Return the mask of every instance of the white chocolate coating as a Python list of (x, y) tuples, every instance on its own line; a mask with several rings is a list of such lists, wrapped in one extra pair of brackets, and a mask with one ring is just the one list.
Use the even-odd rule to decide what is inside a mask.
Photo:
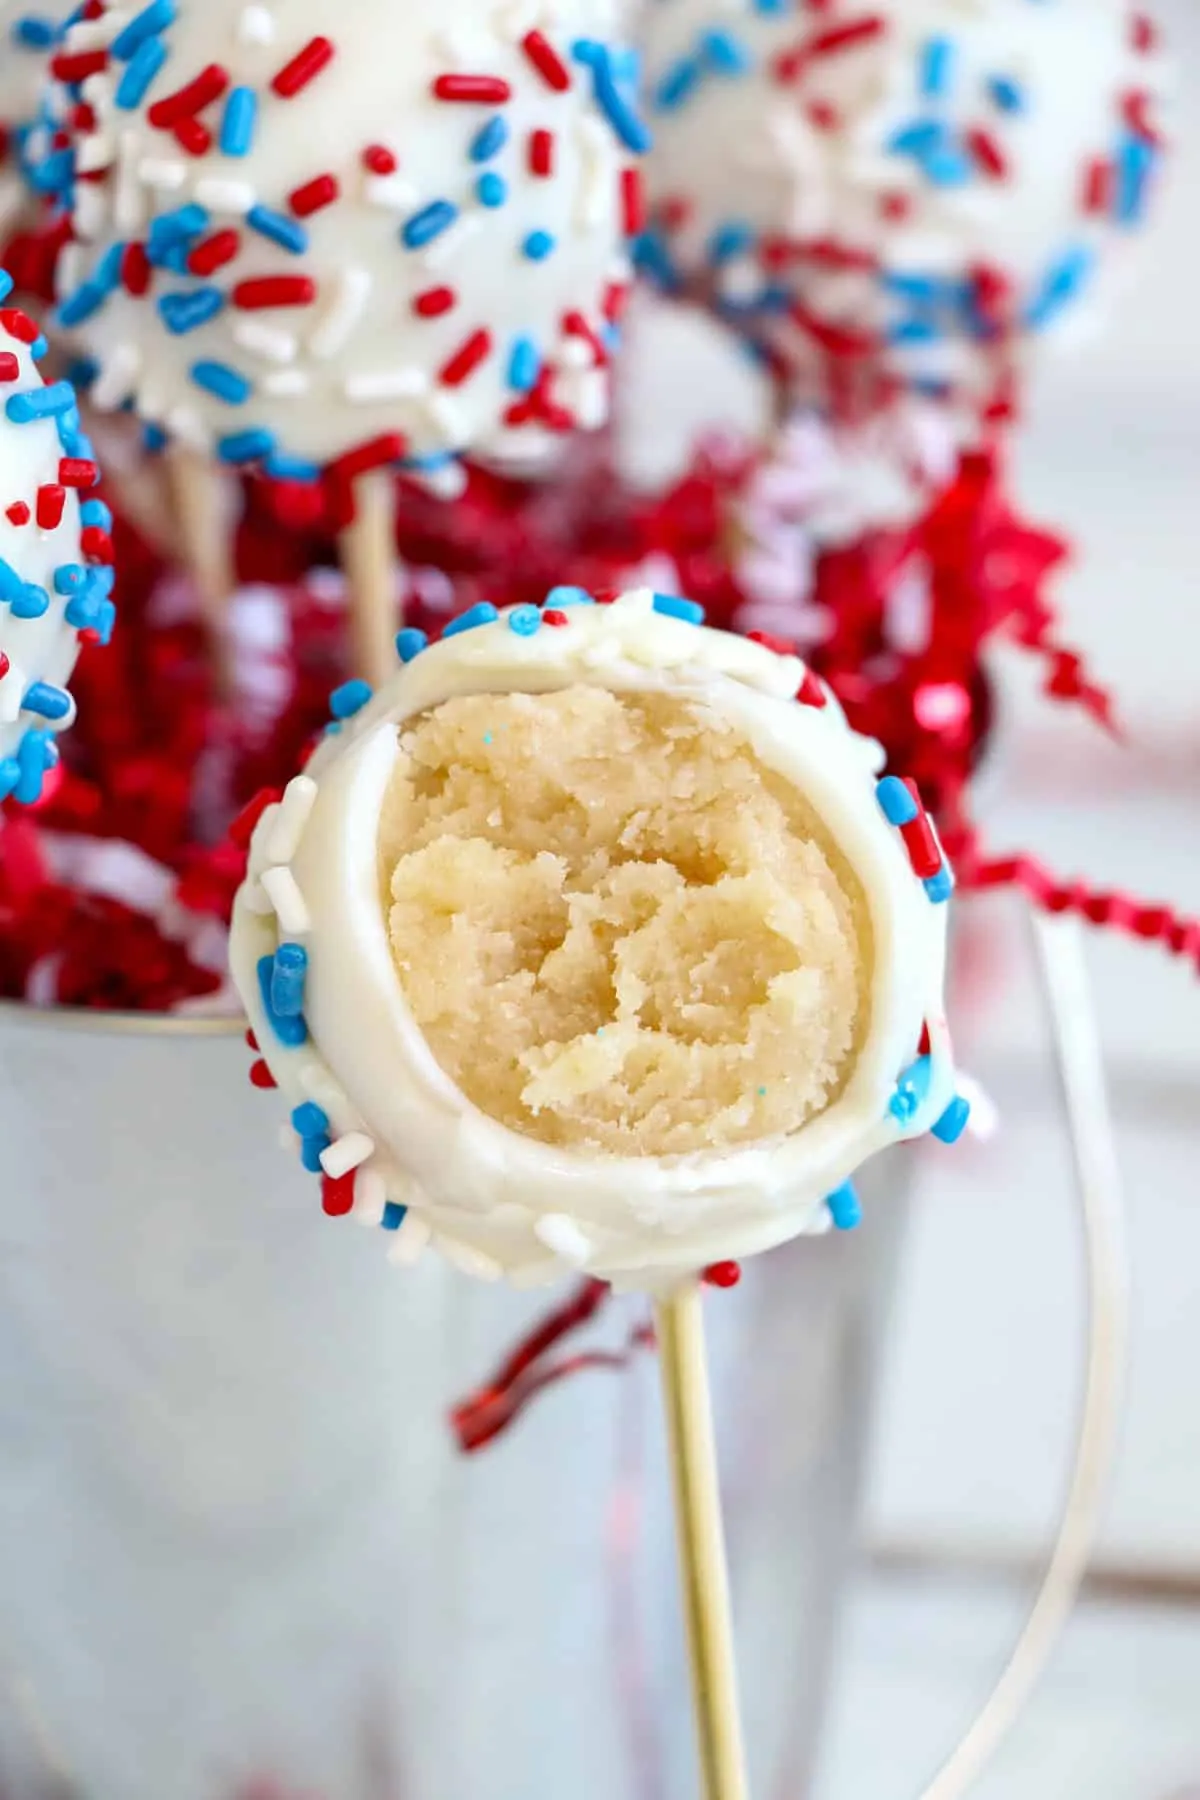
[[(66, 686), (78, 656), (80, 630), (90, 628), (105, 640), (112, 625), (111, 572), (107, 564), (109, 513), (102, 503), (87, 496), (95, 476), (63, 487), (62, 474), (78, 479), (67, 458), (91, 459), (91, 446), (82, 435), (72, 393), (65, 382), (46, 387), (33, 352), (46, 346), (25, 341), (36, 328), (20, 311), (0, 308), (0, 673), (0, 799), (35, 800), (45, 775), (57, 759), (52, 737), (72, 724), (75, 709)], [(58, 407), (54, 414), (27, 416), (47, 398)], [(84, 552), (84, 524), (94, 527)], [(12, 284), (0, 276), (5, 293)]]
[[(805, 666), (756, 644), (660, 614), (648, 589), (624, 596), (610, 607), (572, 606), (567, 627), (521, 636), (506, 616), (444, 639), (415, 658), (350, 722), (323, 743), (281, 804), (265, 812), (253, 837), (248, 877), (235, 906), (231, 946), (232, 971), (269, 1068), (291, 1107), (313, 1100), (327, 1113), (334, 1142), (366, 1139), (376, 1218), (379, 1191), (409, 1209), (397, 1249), (412, 1230), (476, 1273), (536, 1284), (574, 1266), (626, 1285), (654, 1288), (716, 1261), (764, 1250), (802, 1232), (828, 1228), (826, 1201), (875, 1150), (930, 1129), (954, 1098), (954, 1080), (942, 1003), (947, 909), (931, 902), (875, 796), (880, 747), (851, 733), (832, 699), (823, 708), (793, 703)], [(578, 684), (601, 685), (616, 693), (662, 691), (700, 701), (739, 729), (763, 764), (795, 783), (820, 817), (866, 892), (875, 952), (869, 1028), (842, 1096), (797, 1133), (720, 1154), (631, 1159), (563, 1151), (518, 1135), (477, 1111), (444, 1075), (411, 1017), (392, 960), (380, 887), (378, 840), (381, 809), (400, 754), (397, 724), (461, 694), (552, 691)], [(257, 967), (293, 931), (307, 948), (306, 1042), (291, 1049), (278, 1040), (263, 1004)], [(889, 1109), (900, 1075), (913, 1064), (926, 1026), (930, 1041), (927, 1091), (904, 1121)]]
[[(77, 239), (60, 262), (60, 315), (99, 366), (96, 404), (115, 407), (132, 398), (141, 417), (178, 440), (230, 462), (263, 462), (281, 476), (318, 470), (390, 433), (401, 437), (410, 463), (462, 452), (524, 453), (550, 429), (598, 426), (607, 414), (608, 350), (626, 279), (624, 185), (635, 131), (621, 55), (606, 43), (615, 12), (609, 0), (539, 0), (499, 7), (486, 0), (359, 0), (339, 10), (320, 0), (175, 0), (175, 17), (128, 55), (128, 10), (112, 7), (71, 30), (67, 51), (108, 53), (107, 65), (82, 83), (97, 129), (79, 142), (74, 217)], [(189, 118), (184, 146), (169, 123), (171, 96), (215, 67), (214, 96)], [(332, 55), (290, 99), (272, 83), (314, 41), (333, 45)], [(148, 247), (154, 267), (144, 292), (129, 293), (116, 266), (125, 243)], [(250, 299), (245, 284), (271, 277), (309, 283), (287, 300)], [(437, 84), (469, 77), (492, 83), (480, 98), (439, 95)], [(138, 56), (163, 58), (148, 85), (135, 78)], [(223, 233), (232, 249), (210, 265), (206, 248)]]
[(646, 173), (659, 229), (657, 258), (681, 280), (710, 282), (717, 304), (801, 369), (821, 338), (878, 358), (884, 372), (919, 386), (986, 398), (997, 380), (1000, 347), (1018, 352), (1087, 313), (1121, 241), (1141, 221), (1159, 147), (1156, 113), (1165, 75), (1153, 32), (1131, 0), (838, 0), (830, 5), (761, 7), (753, 0), (652, 0), (642, 15), (649, 117), (655, 140)]

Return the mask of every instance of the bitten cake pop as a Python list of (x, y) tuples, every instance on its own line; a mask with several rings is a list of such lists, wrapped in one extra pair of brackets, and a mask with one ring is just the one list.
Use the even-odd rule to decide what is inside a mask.
[(930, 822), (909, 784), (878, 776), (879, 747), (852, 734), (832, 697), (795, 656), (701, 627), (691, 603), (639, 590), (604, 606), (568, 589), (538, 608), (473, 608), (428, 649), (414, 632), (401, 640), (406, 666), (372, 699), (362, 683), (334, 695), (335, 725), (306, 768), (258, 819), (232, 929), (232, 967), (262, 1054), (256, 1078), (283, 1089), (304, 1164), (321, 1176), (325, 1208), (396, 1228), (401, 1261), (429, 1241), (475, 1273), (535, 1283), (573, 1266), (624, 1284), (657, 1288), (710, 1266), (855, 1217), (850, 1177), (867, 1156), (900, 1138), (962, 1129), (941, 999), (950, 875)]
[(644, 17), (649, 112), (656, 144), (648, 168), (653, 223), (643, 260), (671, 284), (702, 284), (724, 310), (796, 367), (820, 352), (875, 361), (880, 371), (926, 389), (990, 401), (1017, 352), (1077, 317), (1098, 292), (1119, 242), (1142, 221), (1161, 146), (1156, 113), (1163, 76), (1155, 26), (1130, 0), (895, 0), (763, 5), (758, 0), (653, 0)]
[[(0, 304), (0, 783), (0, 798), (29, 803), (41, 797), (46, 772), (58, 762), (54, 736), (72, 723), (75, 707), (66, 686), (83, 640), (107, 642), (113, 623), (110, 513), (102, 501), (88, 494), (99, 478), (91, 447), (82, 431), (73, 388), (64, 380), (45, 385), (36, 364), (47, 344), (38, 327), (19, 309)], [(8, 300), (12, 280), (0, 270), (0, 302)]]
[(78, 241), (62, 257), (60, 322), (76, 332), (98, 368), (93, 398), (103, 407), (132, 401), (141, 417), (173, 440), (225, 462), (297, 479), (328, 471), (348, 483), (373, 467), (506, 447), (515, 432), (600, 424), (606, 413), (610, 341), (628, 277), (622, 245), (639, 212), (633, 159), (646, 140), (627, 93), (625, 61), (603, 35), (613, 13), (604, 0), (573, 0), (551, 9), (433, 0), (361, 0), (340, 10), (319, 0), (152, 0), (137, 13), (100, 3), (70, 33), (57, 70), (80, 85), (87, 127), (78, 141), (74, 217)]

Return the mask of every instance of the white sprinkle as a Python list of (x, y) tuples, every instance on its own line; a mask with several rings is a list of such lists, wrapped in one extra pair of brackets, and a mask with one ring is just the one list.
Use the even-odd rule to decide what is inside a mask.
[(583, 430), (595, 430), (604, 424), (609, 412), (609, 386), (607, 370), (601, 368), (593, 368), (568, 374), (560, 381), (558, 397), (573, 414), (576, 426)]
[(76, 187), (72, 223), (77, 236), (88, 241), (97, 237), (106, 222), (107, 206), (102, 187), (84, 182)]
[(246, 214), (255, 204), (258, 196), (254, 187), (251, 183), (227, 177), (204, 176), (196, 181), (194, 191), (195, 200), (211, 212), (240, 216)]
[(310, 376), (301, 368), (279, 370), (266, 375), (260, 384), (264, 393), (273, 398), (286, 399), (301, 397), (309, 392), (311, 384)]
[(468, 434), (466, 419), (462, 406), (445, 390), (438, 390), (430, 395), (425, 410), (432, 426), (438, 432), (445, 447), (457, 449), (466, 442)]
[(290, 1125), (286, 1124), (280, 1128), (278, 1140), (281, 1148), (287, 1153), (294, 1155), (298, 1153), (300, 1140), (295, 1130)]
[(127, 236), (138, 236), (146, 225), (148, 212), (145, 184), (142, 177), (139, 140), (136, 132), (128, 131), (120, 135), (115, 163), (115, 174), (113, 182), (113, 217), (117, 230)]
[(330, 304), (324, 316), (311, 333), (307, 344), (311, 354), (321, 360), (332, 358), (340, 352), (353, 334), (364, 312), (373, 284), (370, 272), (365, 268), (349, 265), (339, 271), (335, 279)]
[(69, 242), (61, 249), (54, 274), (57, 298), (61, 300), (75, 292), (85, 278), (87, 254), (81, 244)]
[(0, 723), (9, 724), (16, 722), (22, 708), (22, 697), (27, 685), (27, 675), (10, 657), (7, 679), (0, 681)]
[(289, 938), (303, 938), (311, 930), (311, 915), (295, 877), (290, 869), (281, 865), (266, 869), (261, 878), (262, 887), (269, 898), (278, 920), (281, 931)]
[(82, 137), (79, 141), (76, 153), (76, 172), (81, 175), (108, 168), (113, 160), (113, 139), (105, 133), (97, 131)]
[(479, 213), (460, 214), (458, 218), (429, 243), (423, 253), (422, 262), (425, 270), (434, 271), (442, 269), (482, 228), (483, 218)]
[(300, 774), (289, 782), (279, 803), (278, 812), (266, 842), (265, 852), (270, 864), (291, 864), (296, 854), (318, 793), (317, 783), (308, 775)]
[(269, 917), (274, 911), (274, 905), (264, 890), (260, 881), (247, 881), (240, 890), (239, 901), (250, 912), (257, 916)]
[(577, 129), (582, 162), (575, 213), (575, 223), (583, 229), (592, 229), (601, 224), (615, 203), (616, 189), (616, 171), (609, 130), (597, 118), (589, 116), (580, 120)]
[(499, 1280), (503, 1272), (502, 1266), (498, 1261), (473, 1247), (439, 1234), (435, 1240), (436, 1246), (450, 1263), (463, 1272), (478, 1279), (493, 1282)]
[(576, 333), (568, 333), (563, 339), (558, 354), (558, 360), (564, 369), (579, 371), (593, 367), (596, 359), (594, 348), (586, 338)]
[(387, 1200), (386, 1183), (380, 1171), (367, 1167), (360, 1167), (355, 1178), (353, 1216), (362, 1225), (377, 1228), (382, 1224)]
[(274, 43), (276, 32), (275, 20), (268, 7), (260, 4), (249, 4), (244, 7), (237, 23), (236, 32), (237, 42), (252, 46), (266, 46)]
[(144, 184), (156, 190), (171, 192), (176, 191), (184, 186), (187, 176), (187, 165), (182, 161), (164, 157), (142, 156), (138, 164), (138, 175)]
[[(452, 460), (429, 469), (411, 468), (405, 471), (407, 481), (442, 501), (451, 501), (461, 498), (468, 485), (467, 471), (459, 460)], [(451, 610), (454, 603), (454, 595), (452, 591), (444, 600), (444, 610)], [(428, 570), (423, 572), (427, 576), (437, 576), (438, 571)]]
[(391, 211), (407, 212), (415, 205), (418, 198), (418, 191), (411, 181), (400, 173), (394, 173), (387, 175), (367, 175), (363, 184), (363, 198), (370, 205)]
[(211, 438), (199, 415), (194, 409), (181, 405), (171, 409), (166, 416), (165, 427), (171, 439), (194, 450), (204, 453), (211, 448)]
[(106, 48), (132, 18), (133, 14), (125, 9), (111, 8), (97, 20), (81, 20), (71, 27), (64, 41), (65, 46), (71, 54), (83, 54), (92, 50)]
[(429, 1225), (409, 1209), (394, 1237), (388, 1252), (388, 1261), (397, 1267), (410, 1267), (416, 1264), (431, 1241), (432, 1234)]
[(338, 1138), (320, 1154), (320, 1162), (325, 1173), (335, 1180), (358, 1168), (375, 1152), (374, 1141), (363, 1132), (349, 1132)]
[(235, 343), (241, 348), (268, 361), (281, 365), (292, 363), (298, 352), (298, 341), (295, 335), (282, 328), (257, 319), (246, 318), (235, 321), (231, 334)]
[(565, 1263), (577, 1267), (585, 1265), (592, 1254), (592, 1242), (573, 1220), (563, 1214), (549, 1214), (539, 1219), (534, 1226), (534, 1233), (541, 1242)]
[(364, 404), (393, 399), (412, 399), (422, 397), (429, 389), (429, 376), (424, 370), (414, 367), (390, 369), (347, 376), (343, 386), (344, 395), (351, 403)]

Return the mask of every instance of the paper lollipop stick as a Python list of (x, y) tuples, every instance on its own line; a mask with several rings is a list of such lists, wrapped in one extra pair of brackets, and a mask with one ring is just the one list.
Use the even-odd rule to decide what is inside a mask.
[(221, 470), (204, 454), (177, 444), (167, 454), (168, 480), (175, 514), (177, 551), (194, 585), (207, 635), (213, 679), (219, 697), (228, 700), (233, 693), (234, 677), (229, 615), (231, 602), (236, 586), (229, 498)]
[(656, 1304), (655, 1314), (674, 1494), (677, 1545), (688, 1642), (699, 1759), (704, 1800), (744, 1800), (747, 1790), (723, 1524), (704, 1333), (701, 1285), (693, 1280)]
[(390, 474), (384, 470), (359, 477), (354, 490), (355, 516), (339, 535), (339, 555), (347, 583), (350, 626), (351, 672), (374, 687), (380, 685), (395, 668), (396, 660), (395, 638), (401, 622), (397, 607), (398, 563), (395, 545), (394, 483)]

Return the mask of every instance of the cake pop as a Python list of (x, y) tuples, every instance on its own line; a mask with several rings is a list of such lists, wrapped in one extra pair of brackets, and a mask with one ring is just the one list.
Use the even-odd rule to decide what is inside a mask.
[[(74, 391), (65, 380), (46, 385), (36, 365), (48, 346), (37, 325), (17, 308), (0, 304), (0, 715), (0, 798), (30, 803), (41, 797), (46, 774), (58, 762), (54, 736), (71, 725), (75, 706), (66, 686), (83, 640), (107, 642), (113, 623), (110, 513), (103, 502), (89, 493), (99, 479), (91, 447), (81, 428)], [(0, 270), (0, 302), (8, 301), (12, 279)]]
[(1086, 314), (1124, 238), (1142, 221), (1162, 147), (1157, 115), (1164, 74), (1155, 25), (1128, 0), (929, 0), (836, 0), (819, 8), (754, 0), (654, 0), (643, 17), (649, 104), (656, 145), (647, 170), (653, 218), (642, 261), (670, 285), (701, 285), (730, 317), (802, 375), (814, 360), (855, 361), (920, 390), (989, 404), (1006, 387), (1014, 356)]
[(430, 1241), (470, 1272), (535, 1285), (572, 1266), (624, 1285), (661, 1290), (704, 1268), (856, 1217), (851, 1175), (873, 1151), (931, 1130), (951, 1141), (963, 1127), (941, 998), (950, 876), (934, 830), (910, 784), (879, 775), (879, 748), (851, 732), (834, 699), (793, 654), (703, 628), (693, 603), (640, 590), (598, 606), (579, 590), (555, 590), (544, 607), (472, 608), (433, 647), (402, 633), (403, 668), (375, 697), (359, 682), (334, 694), (335, 724), (305, 769), (258, 818), (232, 928), (231, 963), (261, 1054), (254, 1079), (284, 1090), (303, 1163), (322, 1178), (324, 1208), (396, 1229), (395, 1256), (405, 1261)]
[(613, 15), (605, 0), (569, 0), (542, 28), (543, 9), (499, 8), (474, 0), (448, 11), (433, 0), (363, 0), (338, 14), (320, 0), (152, 0), (137, 14), (100, 3), (70, 33), (55, 70), (80, 87), (85, 122), (77, 141), (74, 216), (77, 239), (60, 264), (60, 322), (76, 333), (98, 368), (92, 396), (101, 407), (132, 403), (153, 432), (232, 466), (258, 465), (283, 478), (331, 474), (345, 486), (370, 469), (405, 461), (420, 468), (470, 449), (503, 452), (514, 433), (600, 424), (606, 412), (609, 350), (628, 275), (622, 245), (640, 210), (632, 160), (647, 140), (627, 94), (626, 63), (604, 36)]

